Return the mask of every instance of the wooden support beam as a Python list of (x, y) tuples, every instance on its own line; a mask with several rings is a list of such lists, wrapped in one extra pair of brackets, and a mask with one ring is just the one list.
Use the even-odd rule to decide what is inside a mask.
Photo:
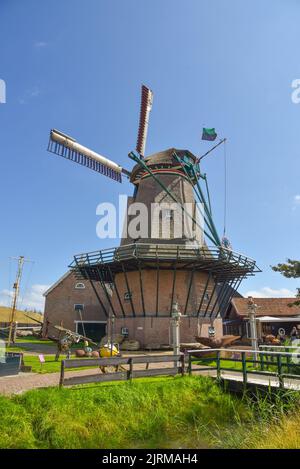
[(202, 306), (209, 283), (212, 277), (212, 273), (210, 272), (207, 278), (207, 279), (202, 296), (200, 302), (197, 313), (198, 318), (199, 317)]
[(185, 304), (184, 313), (185, 316), (187, 311), (188, 305), (188, 303), (190, 295), (191, 287), (192, 287), (192, 283), (194, 275), (194, 269), (192, 269), (190, 277), (189, 285), (188, 290), (187, 296)]
[(139, 272), (140, 290), (142, 303), (143, 315), (146, 316), (145, 306), (144, 299), (143, 286), (142, 275), (141, 264), (142, 263), (138, 262)]
[(121, 263), (123, 272), (124, 274), (127, 290), (130, 295), (129, 296), (131, 307), (132, 309), (132, 313), (134, 317), (136, 316), (135, 309), (133, 304), (131, 291), (129, 285), (127, 274), (125, 269), (123, 263)]

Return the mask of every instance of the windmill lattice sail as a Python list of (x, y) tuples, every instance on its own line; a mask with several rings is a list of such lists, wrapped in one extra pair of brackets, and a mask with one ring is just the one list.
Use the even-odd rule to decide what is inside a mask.
[(48, 147), (48, 151), (87, 167), (110, 178), (119, 182), (122, 182), (121, 174), (123, 173), (127, 174), (127, 171), (116, 163), (93, 151), (76, 142), (76, 140), (69, 136), (53, 128), (50, 133), (50, 138)]
[(150, 112), (152, 108), (153, 98), (153, 92), (148, 88), (144, 85), (142, 85), (141, 94), (141, 100), (140, 115), (138, 135), (137, 143), (136, 148), (137, 152), (142, 156), (146, 155), (145, 154), (145, 150), (148, 130), (149, 122), (149, 118)]

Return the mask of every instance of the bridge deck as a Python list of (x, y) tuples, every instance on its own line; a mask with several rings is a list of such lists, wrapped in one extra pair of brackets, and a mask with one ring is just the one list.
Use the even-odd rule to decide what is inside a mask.
[[(282, 387), (287, 390), (300, 391), (300, 375), (299, 379), (289, 378), (285, 378), (282, 386), (280, 386), (280, 382), (278, 377), (274, 376), (268, 376), (270, 377), (262, 376), (254, 373), (247, 376), (247, 384), (252, 385), (268, 387), (274, 388), (278, 388)], [(243, 383), (243, 377), (242, 372), (236, 371), (238, 372), (226, 371), (222, 370), (220, 376), (222, 380), (232, 382)], [(193, 369), (193, 374), (199, 375), (210, 376), (217, 379), (217, 370), (211, 370), (208, 366), (207, 370), (201, 370)]]
[(188, 370), (190, 374), (197, 374), (207, 375), (217, 379), (231, 383), (241, 383), (245, 389), (248, 386), (254, 386), (300, 391), (300, 348), (295, 352), (287, 352), (268, 350), (268, 351), (245, 349), (205, 349), (196, 351), (188, 350), (189, 360)]

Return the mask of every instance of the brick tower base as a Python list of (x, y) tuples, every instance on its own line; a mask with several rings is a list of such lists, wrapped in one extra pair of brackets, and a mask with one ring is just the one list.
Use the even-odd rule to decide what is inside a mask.
[[(129, 334), (129, 339), (137, 340), (140, 342), (142, 349), (153, 344), (158, 345), (172, 345), (171, 320), (167, 317), (160, 318), (154, 317), (140, 317), (136, 318), (129, 317), (125, 318), (115, 318), (115, 332), (120, 334), (122, 326), (128, 328)], [(195, 336), (199, 336), (208, 337), (208, 330), (209, 326), (215, 326), (215, 337), (218, 338), (222, 337), (223, 333), (222, 328), (222, 318), (217, 318), (212, 321), (208, 319), (189, 317), (181, 318), (180, 329), (180, 342), (184, 343), (195, 342)]]

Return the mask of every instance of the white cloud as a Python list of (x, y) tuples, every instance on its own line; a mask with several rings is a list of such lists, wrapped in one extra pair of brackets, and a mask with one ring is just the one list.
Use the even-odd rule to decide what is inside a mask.
[(296, 194), (293, 199), (294, 200), (294, 204), (299, 205), (300, 205), (300, 194)]
[(270, 287), (264, 286), (266, 287), (263, 287), (259, 290), (250, 291), (246, 292), (243, 296), (246, 297), (250, 296), (260, 298), (281, 298), (279, 297), (288, 298), (295, 297), (296, 293), (296, 292), (285, 288), (277, 289), (273, 289)]
[(29, 92), (29, 93), (31, 97), (35, 97), (39, 96), (41, 92), (39, 88), (36, 87), (32, 89)]
[(26, 90), (24, 94), (19, 100), (19, 104), (25, 104), (30, 100), (39, 97), (41, 94), (41, 90), (39, 89), (40, 88), (36, 86), (34, 87)]
[(47, 43), (43, 41), (37, 41), (34, 43), (34, 47), (38, 48), (42, 48), (47, 46)]
[[(45, 298), (44, 300), (43, 294), (49, 287), (49, 285), (34, 284), (26, 291), (23, 297), (21, 292), (18, 304), (18, 308), (23, 309), (27, 309), (41, 311), (43, 312), (44, 308), (44, 304)], [(12, 295), (13, 297), (13, 292), (9, 290), (5, 289), (0, 292), (0, 304), (11, 305)]]

